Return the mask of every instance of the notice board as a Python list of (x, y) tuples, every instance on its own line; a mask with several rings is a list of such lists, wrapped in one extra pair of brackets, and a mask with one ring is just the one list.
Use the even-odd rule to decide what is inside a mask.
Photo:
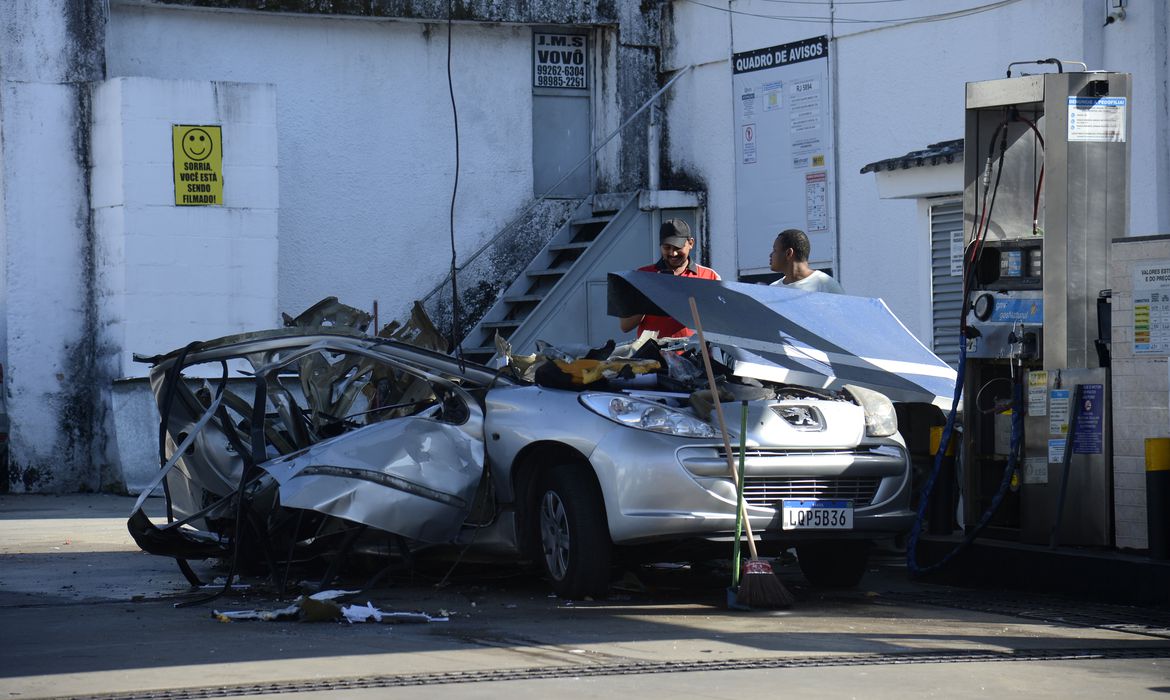
[(1135, 356), (1161, 356), (1170, 355), (1170, 260), (1144, 260), (1130, 263), (1133, 287), (1133, 352)]
[(804, 40), (733, 54), (733, 93), (735, 118), (737, 265), (740, 276), (768, 272), (768, 256), (777, 233), (787, 228), (799, 228), (808, 234), (812, 249), (810, 262), (815, 269), (836, 268), (836, 220), (832, 155), (834, 147), (828, 61), (830, 48), (827, 35)]

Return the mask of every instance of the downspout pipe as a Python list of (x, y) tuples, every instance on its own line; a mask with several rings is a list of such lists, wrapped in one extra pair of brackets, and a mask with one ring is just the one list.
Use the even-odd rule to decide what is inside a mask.
[(651, 191), (656, 191), (660, 189), (661, 127), (661, 108), (655, 103), (650, 109), (647, 139), (647, 188)]

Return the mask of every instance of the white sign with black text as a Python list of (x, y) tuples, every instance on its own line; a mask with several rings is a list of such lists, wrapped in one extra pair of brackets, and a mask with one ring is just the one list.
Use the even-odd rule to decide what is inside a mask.
[(588, 89), (588, 60), (587, 55), (588, 45), (587, 36), (572, 34), (533, 33), (533, 87), (554, 88)]
[(733, 53), (732, 73), (734, 109), (736, 123), (736, 200), (737, 266), (740, 276), (770, 273), (768, 255), (776, 233), (791, 227), (806, 231), (812, 246), (810, 262), (817, 269), (836, 267), (836, 235), (831, 96), (828, 65), (830, 46), (828, 37), (820, 36), (780, 45)]

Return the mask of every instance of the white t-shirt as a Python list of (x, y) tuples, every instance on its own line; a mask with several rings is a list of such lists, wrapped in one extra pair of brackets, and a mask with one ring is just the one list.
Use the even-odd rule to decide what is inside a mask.
[(770, 284), (773, 286), (785, 286), (790, 288), (839, 294), (845, 294), (844, 290), (838, 282), (826, 273), (815, 269), (810, 275), (802, 279), (789, 284), (784, 282), (784, 277)]

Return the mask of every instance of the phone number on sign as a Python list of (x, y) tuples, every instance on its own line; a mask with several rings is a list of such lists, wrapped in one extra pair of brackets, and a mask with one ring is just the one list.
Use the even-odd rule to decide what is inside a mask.
[(568, 79), (559, 77), (554, 77), (543, 76), (538, 77), (536, 85), (539, 87), (554, 87), (577, 88), (586, 88), (584, 78), (572, 78)]
[(542, 87), (578, 87), (582, 88), (586, 86), (584, 68), (577, 66), (539, 65), (536, 69), (536, 85)]

